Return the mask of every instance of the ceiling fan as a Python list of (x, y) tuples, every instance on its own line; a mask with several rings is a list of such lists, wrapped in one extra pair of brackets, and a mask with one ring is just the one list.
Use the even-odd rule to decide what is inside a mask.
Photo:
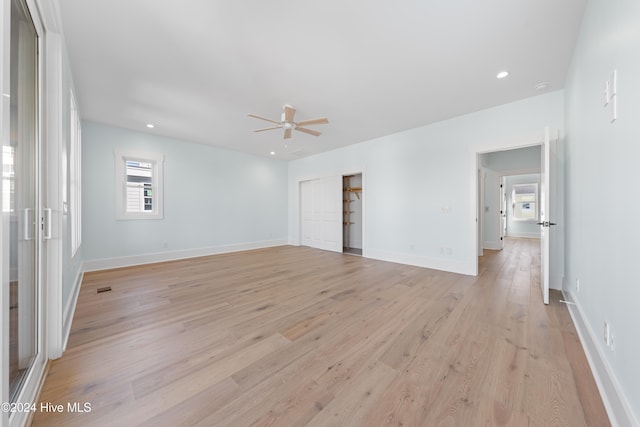
[(248, 116), (270, 122), (276, 124), (277, 126), (255, 130), (254, 132), (259, 132), (277, 129), (284, 129), (284, 140), (292, 137), (292, 130), (295, 130), (315, 136), (321, 135), (321, 132), (311, 129), (306, 128), (305, 126), (330, 123), (327, 118), (320, 118), (307, 120), (303, 120), (298, 122), (294, 121), (294, 116), (296, 111), (295, 108), (290, 105), (284, 105), (280, 121), (278, 121), (250, 114)]

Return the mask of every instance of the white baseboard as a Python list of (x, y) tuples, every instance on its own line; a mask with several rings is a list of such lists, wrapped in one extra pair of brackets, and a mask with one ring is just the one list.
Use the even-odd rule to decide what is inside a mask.
[(287, 239), (278, 239), (276, 240), (271, 240), (233, 244), (211, 247), (180, 250), (112, 258), (89, 260), (84, 261), (84, 272), (97, 271), (139, 265), (169, 261), (240, 251), (265, 248), (286, 245)]
[[(421, 267), (473, 276), (476, 275), (476, 269), (477, 265), (472, 262), (468, 263), (457, 260), (452, 260), (399, 253), (378, 250), (374, 250), (362, 248), (363, 251), (362, 256), (365, 258), (369, 258), (384, 261)], [(299, 242), (289, 240), (288, 245), (295, 246), (302, 246)]]
[(490, 241), (485, 241), (483, 244), (483, 249), (492, 250), (501, 250), (503, 246), (502, 242)]
[(62, 330), (62, 352), (66, 351), (69, 336), (73, 318), (84, 274), (83, 267), (81, 264), (73, 284), (73, 288), (70, 294), (70, 296), (64, 308)]
[(566, 301), (576, 302), (574, 306), (569, 303), (568, 308), (582, 345), (611, 423), (615, 427), (640, 427), (640, 423), (633, 413), (630, 403), (622, 391), (610, 366), (603, 354), (604, 350), (600, 343), (599, 334), (595, 334), (585, 317), (580, 305), (579, 301), (575, 300), (571, 292), (562, 291)]
[(363, 249), (363, 257), (415, 266), (450, 272), (467, 275), (475, 275), (476, 265), (458, 260), (452, 260), (440, 258), (436, 258), (383, 251), (379, 250)]

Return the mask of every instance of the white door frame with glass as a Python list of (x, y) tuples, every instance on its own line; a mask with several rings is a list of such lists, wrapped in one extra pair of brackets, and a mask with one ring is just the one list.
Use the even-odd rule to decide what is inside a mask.
[[(45, 86), (43, 76), (44, 29), (34, 0), (3, 0), (0, 10), (1, 34), (0, 90), (2, 94), (2, 104), (0, 108), (0, 122), (2, 150), (2, 187), (0, 236), (2, 243), (0, 262), (2, 269), (2, 295), (0, 299), (2, 318), (2, 366), (0, 378), (2, 402), (33, 402), (43, 375), (46, 361), (45, 337), (44, 270), (44, 239), (51, 235), (50, 210), (44, 208), (43, 174), (45, 161), (43, 157), (43, 113), (46, 109), (42, 95)], [(1, 411), (1, 425), (24, 425), (28, 417), (28, 411)]]

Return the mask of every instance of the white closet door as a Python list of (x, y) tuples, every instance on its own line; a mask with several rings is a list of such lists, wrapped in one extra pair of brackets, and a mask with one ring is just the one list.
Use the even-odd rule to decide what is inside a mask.
[(313, 214), (312, 191), (312, 187), (313, 181), (304, 181), (300, 183), (300, 193), (301, 207), (300, 211), (301, 219), (301, 245), (306, 246), (313, 246), (312, 235)]
[(331, 251), (342, 252), (342, 214), (341, 209), (342, 185), (340, 176), (331, 177), (301, 182), (301, 244), (307, 246)]

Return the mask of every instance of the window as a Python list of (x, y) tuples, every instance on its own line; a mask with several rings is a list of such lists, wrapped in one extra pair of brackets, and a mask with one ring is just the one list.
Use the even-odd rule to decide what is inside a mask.
[(73, 92), (70, 95), (70, 189), (70, 201), (69, 205), (71, 244), (71, 251), (73, 257), (81, 244), (81, 129), (80, 118)]
[(150, 153), (135, 153), (116, 150), (116, 199), (117, 219), (159, 219), (163, 218), (162, 185), (163, 156)]
[(521, 184), (513, 185), (512, 197), (513, 213), (513, 220), (537, 220), (538, 218), (537, 198), (538, 192), (538, 185), (536, 182), (531, 184)]

